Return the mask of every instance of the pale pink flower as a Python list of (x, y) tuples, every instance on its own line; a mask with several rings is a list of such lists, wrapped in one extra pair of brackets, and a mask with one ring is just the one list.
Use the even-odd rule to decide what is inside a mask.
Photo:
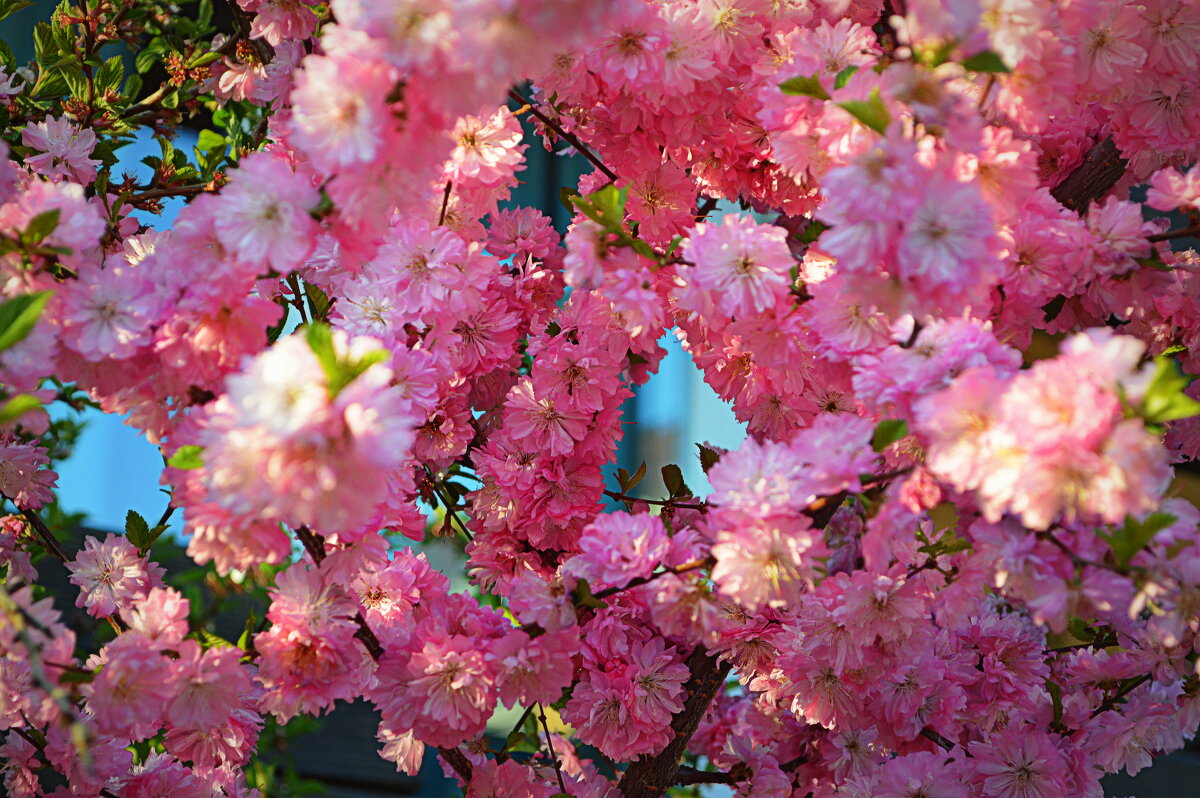
[(125, 537), (110, 533), (102, 543), (93, 536), (85, 537), (84, 547), (66, 567), (71, 573), (70, 581), (81, 589), (75, 606), (87, 609), (88, 613), (96, 617), (109, 616), (129, 606), (136, 600), (145, 597), (153, 587), (161, 587), (162, 568), (155, 563), (147, 561)]
[(54, 498), (53, 489), (56, 485), (58, 474), (46, 467), (50, 461), (47, 452), (39, 446), (19, 442), (8, 434), (0, 438), (0, 492), (22, 509), (37, 509)]
[(96, 135), (91, 129), (78, 127), (65, 117), (50, 117), (41, 122), (27, 125), (22, 132), (22, 144), (42, 153), (25, 159), (25, 163), (36, 172), (51, 179), (60, 178), (69, 178), (82, 185), (91, 184), (100, 161), (90, 158), (97, 141)]
[(318, 204), (319, 194), (305, 175), (295, 173), (284, 161), (265, 153), (252, 153), (240, 161), (237, 169), (230, 173), (230, 182), (221, 192), (215, 214), (217, 234), (221, 243), (240, 259), (255, 264), (269, 265), (277, 271), (287, 273), (302, 264), (314, 247), (317, 233), (316, 223), (307, 213)]
[(683, 254), (694, 266), (684, 271), (684, 277), (702, 289), (713, 292), (716, 305), (724, 313), (738, 318), (771, 309), (788, 290), (790, 272), (797, 264), (786, 244), (787, 232), (781, 228), (769, 225), (760, 225), (748, 216), (731, 214), (724, 217), (720, 224), (701, 222), (683, 244)]
[(486, 118), (471, 115), (460, 117), (450, 134), (456, 145), (445, 169), (445, 177), (457, 184), (470, 182), (485, 185), (494, 185), (509, 182), (517, 170), (521, 169), (524, 162), (521, 125), (506, 106), (502, 106)]
[[(390, 120), (384, 100), (399, 77), (385, 64), (354, 58), (311, 55), (305, 59), (296, 79), (296, 87), (290, 96), (293, 104), (292, 124), (294, 129), (293, 141), (321, 167), (328, 169), (370, 162), (376, 157), (383, 143)], [(339, 91), (330, 92), (329, 85), (340, 85)]]

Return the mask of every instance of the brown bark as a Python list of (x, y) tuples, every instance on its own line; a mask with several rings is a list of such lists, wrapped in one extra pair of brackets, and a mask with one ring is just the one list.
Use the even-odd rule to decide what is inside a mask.
[(1067, 208), (1085, 216), (1090, 204), (1100, 198), (1112, 188), (1123, 175), (1128, 163), (1126, 159), (1122, 158), (1112, 138), (1108, 137), (1094, 146), (1087, 154), (1082, 164), (1073, 171), (1050, 193)]
[(692, 652), (686, 663), (691, 675), (685, 686), (686, 698), (684, 709), (673, 718), (671, 726), (673, 737), (664, 750), (657, 755), (639, 760), (626, 770), (619, 783), (619, 788), (624, 798), (656, 798), (664, 793), (667, 788), (677, 781), (678, 763), (708, 707), (721, 688), (730, 669), (730, 665), (710, 656), (702, 645)]

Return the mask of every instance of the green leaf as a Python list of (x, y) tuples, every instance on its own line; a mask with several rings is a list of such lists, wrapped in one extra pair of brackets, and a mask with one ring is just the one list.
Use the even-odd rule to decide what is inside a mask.
[(721, 453), (707, 446), (697, 443), (702, 470), (707, 474), (713, 465), (717, 463), (721, 457)]
[(39, 214), (33, 217), (23, 232), (22, 239), (29, 244), (36, 244), (42, 241), (56, 229), (60, 218), (61, 209), (55, 208)]
[(354, 360), (338, 356), (334, 347), (331, 330), (328, 325), (318, 321), (309, 324), (306, 328), (306, 339), (326, 375), (328, 389), (331, 398), (335, 397), (355, 379), (373, 365), (386, 361), (389, 357), (389, 353), (382, 349), (373, 350)]
[(338, 377), (338, 359), (335, 351), (330, 327), (322, 323), (312, 323), (307, 326), (305, 334), (307, 343), (317, 359), (326, 375), (328, 381), (331, 385)]
[(576, 586), (573, 592), (573, 601), (575, 605), (588, 608), (597, 609), (605, 606), (603, 601), (595, 597), (591, 590), (587, 580), (581, 579), (577, 581)]
[(834, 85), (835, 90), (843, 88), (847, 85), (850, 79), (860, 68), (856, 65), (850, 65), (838, 72), (835, 78)]
[(1139, 521), (1131, 516), (1127, 517), (1123, 526), (1108, 534), (1102, 532), (1098, 533), (1109, 545), (1119, 565), (1123, 568), (1128, 567), (1133, 558), (1151, 541), (1156, 534), (1177, 521), (1177, 517), (1168, 513), (1156, 512)]
[(1047, 690), (1052, 700), (1053, 716), (1053, 724), (1057, 725), (1061, 723), (1063, 715), (1062, 687), (1054, 682), (1047, 679), (1046, 684)]
[(684, 495), (690, 495), (690, 491), (684, 481), (680, 467), (675, 464), (669, 464), (661, 467), (661, 472), (664, 484), (668, 491), (670, 498), (674, 498)]
[(872, 449), (876, 452), (881, 452), (893, 443), (900, 440), (908, 435), (908, 429), (906, 421), (902, 419), (890, 419), (879, 422), (873, 434), (871, 441)]
[(83, 684), (92, 682), (96, 675), (94, 672), (82, 672), (74, 670), (64, 670), (58, 676), (58, 680), (60, 684)]
[(223, 55), (219, 52), (213, 51), (209, 51), (198, 54), (189, 64), (189, 68), (196, 68), (206, 66), (220, 59)]
[(113, 56), (105, 61), (102, 67), (97, 71), (94, 82), (98, 93), (102, 95), (106, 91), (112, 91), (117, 92), (124, 78), (124, 65), (121, 56)]
[(313, 319), (322, 320), (327, 316), (331, 303), (329, 296), (318, 286), (311, 283), (306, 282), (304, 287)]
[(0, 21), (16, 12), (33, 5), (32, 0), (0, 0)]
[(0, 351), (6, 350), (22, 341), (34, 327), (52, 293), (48, 290), (15, 297), (0, 304)]
[(206, 629), (202, 628), (197, 630), (194, 634), (195, 639), (199, 642), (204, 649), (215, 648), (233, 647), (233, 643), (222, 637)]
[(19, 418), (26, 413), (41, 407), (42, 403), (38, 397), (28, 394), (19, 394), (8, 399), (0, 408), (0, 424), (6, 424)]
[(152, 543), (148, 523), (140, 514), (133, 510), (128, 510), (125, 521), (125, 534), (128, 540), (143, 553), (147, 551)]
[(830, 96), (820, 82), (818, 75), (815, 74), (809, 77), (799, 76), (787, 79), (778, 85), (784, 94), (794, 96), (808, 96), (823, 100), (830, 100)]
[(1149, 424), (1159, 424), (1169, 421), (1200, 415), (1200, 403), (1185, 394), (1184, 390), (1190, 385), (1192, 378), (1181, 371), (1176, 361), (1171, 356), (1159, 356), (1155, 361), (1155, 373), (1146, 391), (1138, 411), (1139, 415)]
[(569, 213), (574, 214), (577, 210), (574, 202), (582, 196), (576, 188), (569, 186), (562, 186), (559, 191), (559, 198), (561, 203)]
[(861, 123), (873, 130), (881, 134), (885, 132), (891, 120), (890, 116), (883, 102), (878, 88), (873, 88), (867, 100), (850, 100), (837, 103), (837, 105), (845, 110)]
[(245, 651), (249, 651), (253, 637), (256, 620), (255, 614), (252, 609), (249, 613), (243, 630), (237, 641), (237, 647)]
[(969, 71), (989, 73), (1007, 73), (1011, 71), (995, 51), (986, 50), (976, 54), (962, 61), (962, 66)]
[(169, 459), (167, 464), (173, 468), (181, 470), (191, 470), (203, 467), (202, 455), (204, 447), (197, 445), (184, 445), (179, 448)]
[(609, 184), (589, 195), (589, 198), (602, 215), (602, 220), (619, 227), (623, 222), (627, 193), (627, 189), (623, 188), (619, 189), (613, 184)]

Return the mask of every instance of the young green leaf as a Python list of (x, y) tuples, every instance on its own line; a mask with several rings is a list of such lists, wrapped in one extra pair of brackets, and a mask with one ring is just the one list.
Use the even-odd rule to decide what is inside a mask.
[(7, 350), (23, 340), (34, 327), (52, 292), (43, 291), (17, 296), (0, 304), (0, 351)]
[(150, 531), (147, 520), (134, 510), (128, 510), (125, 522), (125, 534), (128, 540), (143, 553), (148, 550), (152, 542), (150, 538)]
[(820, 82), (818, 74), (807, 77), (799, 76), (787, 79), (778, 85), (784, 94), (795, 96), (808, 96), (823, 100), (829, 100), (830, 96)]
[(42, 403), (38, 397), (28, 394), (19, 394), (10, 398), (0, 406), (0, 424), (6, 424), (19, 418), (26, 413), (41, 407)]
[(908, 435), (908, 430), (906, 421), (902, 419), (890, 419), (879, 422), (872, 436), (871, 444), (874, 451), (881, 452), (893, 443), (900, 440)]
[(845, 110), (861, 123), (873, 130), (881, 134), (885, 132), (891, 120), (890, 116), (883, 102), (878, 88), (873, 88), (867, 100), (850, 100), (837, 103), (837, 105)]
[(190, 470), (203, 467), (204, 464), (202, 459), (203, 447), (196, 445), (183, 445), (168, 459), (168, 465), (173, 468), (181, 470)]
[(985, 50), (962, 61), (962, 66), (966, 69), (973, 72), (996, 73), (1007, 73), (1011, 71), (998, 54), (990, 50)]
[(1155, 361), (1155, 372), (1138, 409), (1139, 414), (1147, 423), (1156, 424), (1200, 415), (1200, 403), (1183, 393), (1192, 381), (1190, 376), (1183, 374), (1174, 358), (1167, 356), (1159, 356)]

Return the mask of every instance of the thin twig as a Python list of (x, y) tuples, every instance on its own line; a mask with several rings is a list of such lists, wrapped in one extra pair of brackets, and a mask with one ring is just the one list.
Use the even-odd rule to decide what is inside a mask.
[(1148, 236), (1147, 240), (1151, 242), (1158, 242), (1172, 240), (1200, 235), (1200, 225), (1191, 225), (1183, 228), (1179, 228)]
[[(521, 729), (529, 715), (533, 711), (534, 705), (527, 706), (523, 713), (507, 736), (505, 738), (505, 742)], [(507, 751), (502, 748), (496, 755), (496, 759), (498, 763), (502, 763), (509, 758)]]
[(618, 180), (617, 175), (600, 161), (576, 136), (566, 131), (556, 122), (540, 111), (532, 102), (527, 100), (514, 90), (509, 90), (508, 96), (523, 106), (528, 106), (532, 114), (555, 132), (555, 134), (567, 142), (613, 182)]
[(604, 589), (594, 594), (593, 597), (597, 599), (603, 599), (620, 592), (649, 583), (665, 575), (670, 574), (678, 575), (714, 565), (715, 561), (710, 557), (690, 562), (676, 568), (669, 568), (645, 577), (636, 577), (623, 586), (616, 586)]
[(440, 226), (444, 225), (447, 212), (449, 199), (451, 195), (453, 183), (449, 179), (446, 183), (437, 224)]
[(62, 546), (53, 535), (49, 529), (35, 511), (25, 508), (21, 508), (21, 513), (36, 531), (47, 549), (61, 562), (66, 563), (71, 560)]
[(554, 748), (552, 739), (545, 712), (541, 704), (537, 703), (538, 716), (545, 733), (546, 741), (549, 751), (549, 755), (555, 771), (560, 790), (563, 794), (567, 794), (567, 790), (565, 785), (558, 756)]

